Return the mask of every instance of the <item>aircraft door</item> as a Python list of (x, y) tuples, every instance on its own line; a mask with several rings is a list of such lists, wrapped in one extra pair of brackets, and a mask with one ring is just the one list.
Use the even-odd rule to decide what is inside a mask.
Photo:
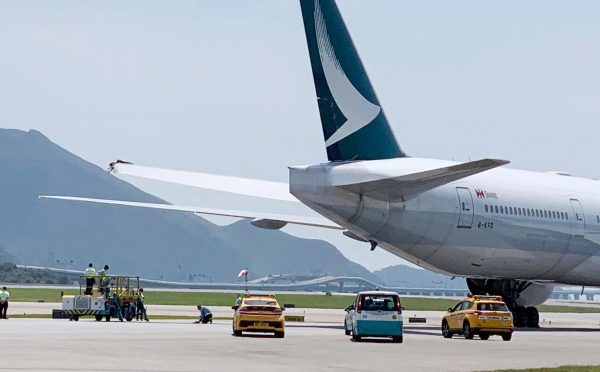
[(474, 211), (472, 195), (469, 189), (464, 187), (456, 187), (459, 203), (459, 219), (457, 227), (460, 228), (471, 228), (474, 218)]
[(584, 236), (585, 230), (585, 216), (580, 202), (576, 199), (569, 199), (574, 212), (574, 226), (575, 232), (574, 230), (575, 235)]

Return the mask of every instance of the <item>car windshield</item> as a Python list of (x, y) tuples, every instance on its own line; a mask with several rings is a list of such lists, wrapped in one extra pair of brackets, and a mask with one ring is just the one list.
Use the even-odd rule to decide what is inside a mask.
[(247, 306), (270, 306), (272, 307), (277, 306), (277, 302), (273, 300), (247, 300), (243, 303)]
[(398, 308), (397, 303), (399, 300), (397, 296), (389, 295), (364, 295), (362, 298), (363, 309), (367, 311), (394, 311)]
[(508, 310), (505, 304), (501, 303), (479, 303), (476, 308), (480, 311), (508, 311)]

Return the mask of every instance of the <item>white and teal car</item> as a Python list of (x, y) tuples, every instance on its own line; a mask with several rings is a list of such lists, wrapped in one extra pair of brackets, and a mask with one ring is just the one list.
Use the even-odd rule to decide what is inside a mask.
[(376, 291), (369, 291), (367, 292), (360, 292), (353, 303), (345, 309), (347, 313), (345, 319), (344, 326), (346, 335), (352, 335), (353, 341), (360, 341), (362, 337), (381, 337), (392, 338), (392, 340), (399, 343), (403, 342), (403, 329), (402, 308), (400, 298), (398, 294), (394, 292)]

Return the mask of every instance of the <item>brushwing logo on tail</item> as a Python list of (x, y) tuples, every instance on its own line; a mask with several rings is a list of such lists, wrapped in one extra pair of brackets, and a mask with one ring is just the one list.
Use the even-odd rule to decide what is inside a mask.
[(316, 0), (314, 15), (318, 49), (323, 70), (327, 83), (335, 102), (346, 119), (347, 119), (325, 142), (326, 146), (331, 146), (369, 124), (379, 115), (381, 108), (377, 105), (370, 102), (355, 88), (346, 75), (337, 57), (329, 36), (320, 5), (318, 0)]

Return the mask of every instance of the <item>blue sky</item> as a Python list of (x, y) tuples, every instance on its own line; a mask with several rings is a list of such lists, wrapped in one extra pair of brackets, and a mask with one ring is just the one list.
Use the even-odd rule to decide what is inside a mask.
[[(103, 167), (117, 157), (141, 164), (285, 181), (288, 165), (322, 162), (326, 159), (298, 2), (289, 0), (231, 1), (0, 1), (0, 127), (41, 130), (58, 144)], [(600, 128), (600, 1), (510, 1), (499, 3), (472, 1), (447, 1), (341, 0), (337, 1), (402, 148), (412, 156), (461, 160), (496, 157), (512, 160), (511, 167), (543, 171), (561, 170), (587, 177), (600, 177), (595, 160)], [(136, 182), (140, 186), (173, 202), (204, 206), (303, 213), (302, 207), (174, 186)], [(306, 228), (285, 228), (293, 234), (330, 240), (348, 257), (372, 269), (401, 261), (385, 252), (371, 253), (366, 246), (343, 237), (338, 233)]]

